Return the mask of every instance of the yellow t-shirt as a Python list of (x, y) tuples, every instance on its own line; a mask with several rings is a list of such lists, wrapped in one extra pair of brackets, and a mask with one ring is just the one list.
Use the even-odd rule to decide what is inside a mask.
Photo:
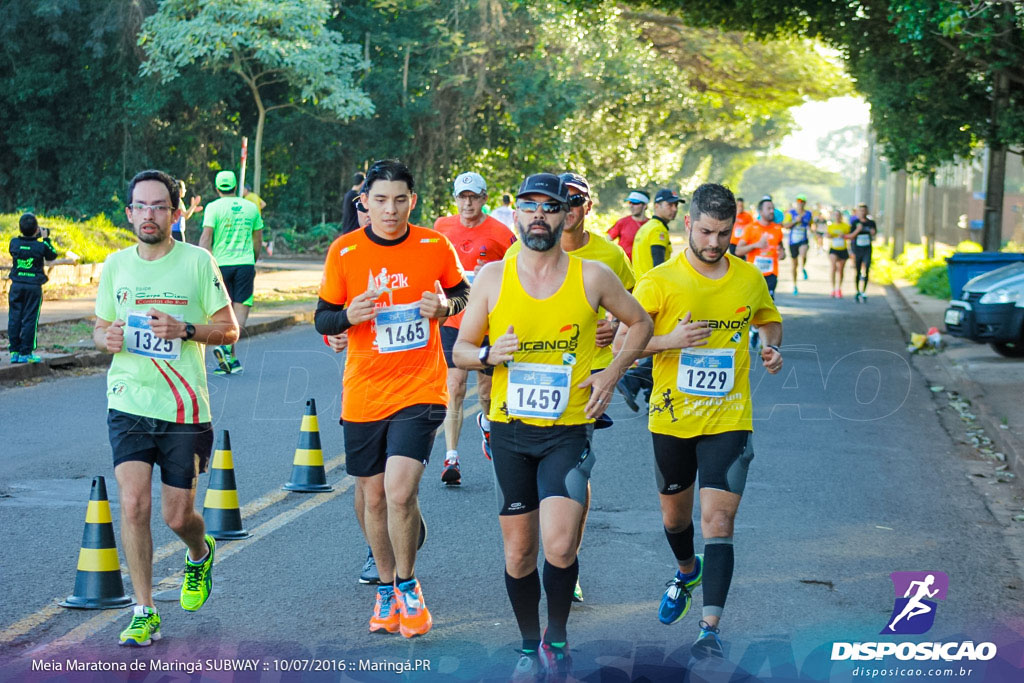
[(665, 261), (668, 261), (672, 254), (672, 249), (668, 227), (662, 220), (655, 216), (638, 231), (634, 239), (632, 254), (632, 263), (635, 276), (639, 277), (654, 267), (651, 252), (651, 246), (665, 246)]
[(847, 248), (847, 243), (844, 236), (850, 231), (849, 226), (842, 223), (830, 223), (827, 228), (827, 233), (830, 239), (830, 249), (841, 250)]
[(586, 424), (594, 421), (586, 417), (585, 408), (590, 396), (590, 389), (578, 387), (590, 375), (595, 349), (596, 313), (588, 301), (584, 287), (582, 260), (571, 255), (567, 274), (562, 284), (554, 294), (542, 300), (535, 299), (522, 288), (517, 271), (517, 255), (504, 259), (501, 288), (498, 299), (488, 318), (488, 337), (494, 341), (512, 326), (520, 342), (513, 361), (495, 366), (492, 383), (490, 421), (505, 422), (515, 419), (527, 424), (542, 426)]
[(640, 278), (633, 294), (654, 319), (654, 335), (668, 335), (690, 311), (692, 321), (708, 320), (713, 330), (705, 346), (660, 352), (654, 355), (653, 379), (654, 383), (649, 413), (649, 428), (652, 432), (684, 438), (734, 431), (752, 431), (752, 405), (749, 383), (750, 359), (748, 340), (749, 326), (782, 321), (769, 293), (765, 280), (756, 267), (727, 253), (729, 268), (725, 276), (716, 281), (698, 273), (688, 261), (685, 250)]
[[(587, 260), (599, 261), (611, 268), (627, 290), (632, 290), (635, 285), (635, 279), (632, 268), (623, 249), (601, 234), (587, 231), (590, 236), (588, 242), (581, 248), (568, 252), (571, 255)], [(593, 371), (607, 368), (614, 358), (611, 346), (597, 348), (592, 367)], [(517, 241), (505, 253), (506, 259), (522, 250), (522, 241)], [(601, 307), (598, 311), (598, 319), (604, 319), (606, 312)]]
[(263, 206), (263, 201), (259, 195), (254, 192), (248, 192), (243, 198), (248, 200), (255, 204), (259, 213), (261, 214)]

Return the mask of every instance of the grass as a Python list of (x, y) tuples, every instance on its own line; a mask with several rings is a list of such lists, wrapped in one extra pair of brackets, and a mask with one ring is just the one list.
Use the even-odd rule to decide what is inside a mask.
[(890, 284), (898, 280), (908, 281), (914, 284), (920, 293), (945, 300), (952, 298), (945, 258), (957, 252), (975, 253), (983, 251), (981, 245), (971, 241), (962, 241), (955, 248), (944, 245), (937, 245), (934, 258), (927, 259), (925, 245), (915, 244), (908, 244), (903, 254), (893, 261), (886, 248), (874, 249), (871, 272), (872, 280), (880, 284)]
[[(66, 251), (71, 250), (81, 257), (81, 263), (99, 263), (105, 260), (106, 255), (136, 243), (132, 232), (114, 225), (105, 215), (101, 214), (85, 221), (77, 221), (61, 216), (38, 216), (40, 225), (51, 229), (50, 237), (62, 257)], [(18, 226), (20, 214), (0, 214), (0, 239), (4, 245), (8, 244), (10, 239), (20, 234)], [(9, 264), (10, 260), (6, 248), (0, 250), (0, 259), (5, 259), (4, 263)]]
[[(70, 321), (53, 323), (40, 326), (37, 335), (37, 351), (65, 354), (83, 350), (93, 350), (92, 336), (93, 324), (87, 321)], [(7, 332), (0, 332), (0, 349), (7, 350), (9, 342)]]
[(271, 291), (257, 291), (254, 298), (254, 304), (261, 306), (276, 306), (296, 303), (315, 302), (318, 297), (318, 286), (311, 286), (286, 289), (275, 289)]

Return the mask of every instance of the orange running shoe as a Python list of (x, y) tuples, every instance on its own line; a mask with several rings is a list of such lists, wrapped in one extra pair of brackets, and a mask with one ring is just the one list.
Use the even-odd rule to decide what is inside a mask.
[(375, 633), (379, 632), (396, 633), (400, 631), (400, 615), (399, 606), (393, 585), (382, 585), (378, 587), (373, 617), (370, 618), (369, 628), (370, 632)]
[(432, 617), (424, 602), (421, 588), (416, 578), (398, 585), (394, 590), (400, 613), (400, 633), (407, 638), (425, 634), (432, 628)]

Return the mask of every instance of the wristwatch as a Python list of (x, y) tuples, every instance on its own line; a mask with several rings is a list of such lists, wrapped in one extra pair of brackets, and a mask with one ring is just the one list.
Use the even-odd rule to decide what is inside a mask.
[(781, 355), (781, 351), (778, 345), (767, 345), (766, 348), (769, 348), (774, 350)]
[(479, 361), (485, 366), (489, 366), (488, 360), (491, 349), (491, 345), (481, 347), (478, 357)]
[(193, 324), (189, 323), (185, 323), (185, 333), (184, 340), (191, 340), (196, 333), (196, 328)]

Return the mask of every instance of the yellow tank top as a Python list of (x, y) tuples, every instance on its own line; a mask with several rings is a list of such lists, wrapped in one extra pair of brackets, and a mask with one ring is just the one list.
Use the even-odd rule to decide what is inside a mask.
[(519, 340), (519, 347), (512, 362), (496, 366), (493, 377), (489, 420), (501, 422), (516, 420), (536, 426), (571, 425), (593, 422), (584, 413), (591, 392), (589, 388), (579, 389), (578, 385), (590, 375), (595, 352), (596, 313), (589, 303), (584, 289), (582, 260), (571, 255), (566, 277), (559, 289), (550, 297), (540, 300), (528, 295), (517, 278), (517, 254), (505, 259), (499, 298), (489, 316), (489, 336), (492, 341), (506, 332), (511, 325)]

